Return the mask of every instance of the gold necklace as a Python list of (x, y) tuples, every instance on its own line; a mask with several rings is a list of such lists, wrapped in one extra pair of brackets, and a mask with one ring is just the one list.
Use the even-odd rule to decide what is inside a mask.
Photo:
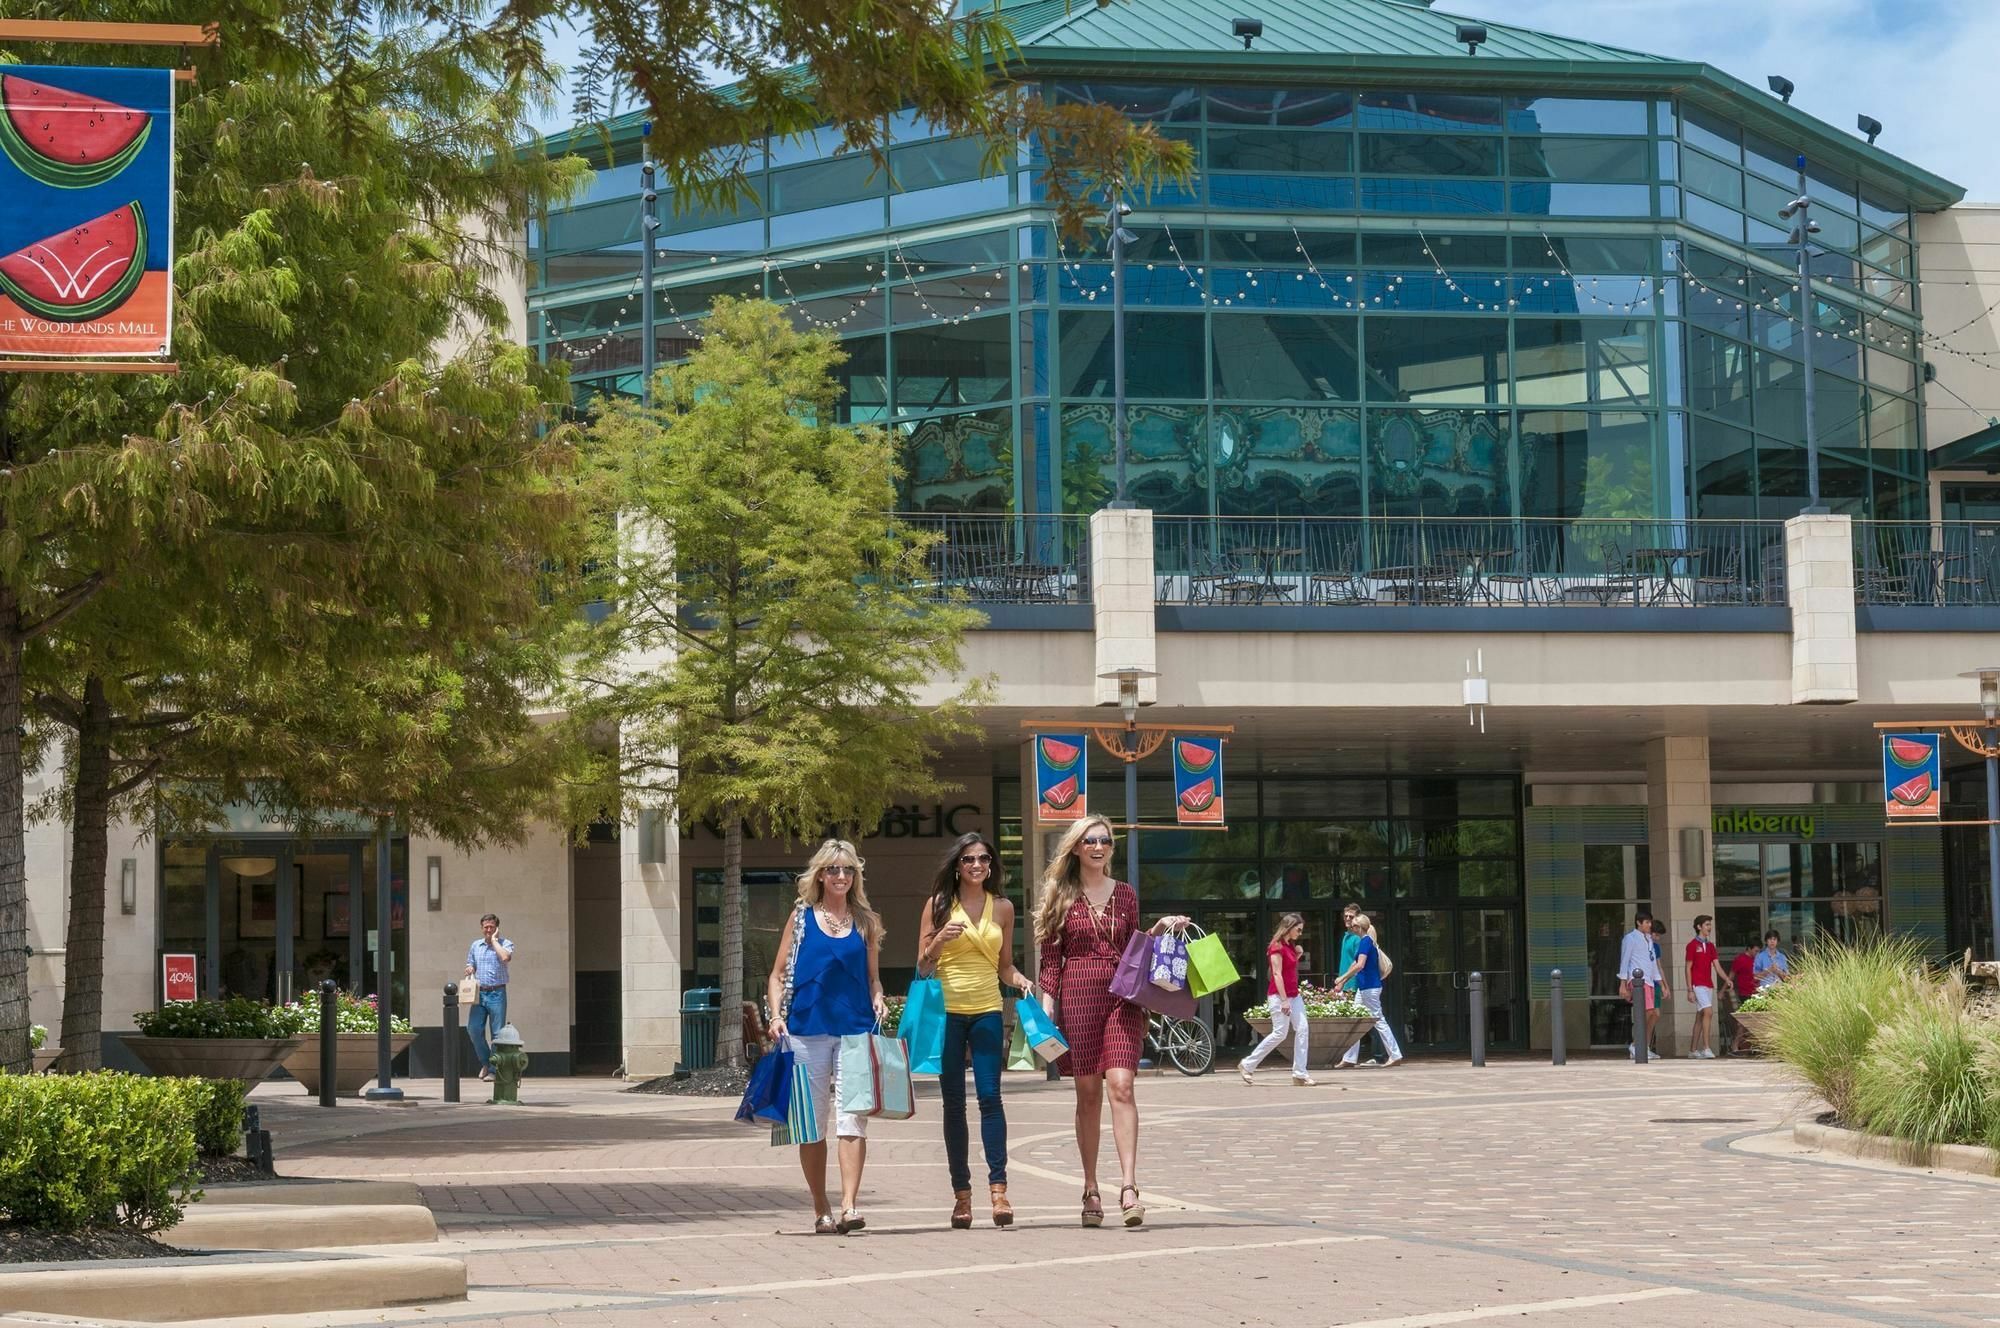
[(851, 915), (845, 919), (834, 919), (822, 908), (816, 908), (816, 913), (823, 929), (832, 937), (844, 936), (853, 928), (853, 919)]

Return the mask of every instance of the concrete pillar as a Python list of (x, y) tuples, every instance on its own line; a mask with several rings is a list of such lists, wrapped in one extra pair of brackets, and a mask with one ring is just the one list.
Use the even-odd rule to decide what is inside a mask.
[[(1661, 944), (1661, 968), (1675, 996), (1660, 1024), (1657, 1041), (1661, 1055), (1686, 1055), (1694, 1010), (1691, 996), (1684, 988), (1683, 960), (1696, 915), (1714, 912), (1711, 782), (1707, 736), (1670, 736), (1650, 741), (1647, 750), (1648, 844), (1653, 915), (1667, 925)], [(1700, 855), (1683, 859), (1682, 831), (1698, 831)]]
[[(683, 916), (678, 811), (670, 800), (653, 808), (628, 808), (620, 839), (620, 894), (621, 1035), (624, 1071), (627, 1078), (642, 1079), (671, 1073), (680, 1056)], [(661, 637), (618, 663), (629, 676), (642, 676), (672, 665), (674, 654), (672, 642)], [(627, 521), (624, 531), (640, 557), (665, 551), (665, 536), (658, 531)], [(619, 736), (628, 762), (637, 756), (638, 736), (629, 728)], [(745, 991), (746, 999), (758, 999), (754, 992)]]
[(1854, 702), (1858, 697), (1858, 678), (1852, 521), (1847, 515), (1801, 515), (1786, 522), (1786, 574), (1793, 635), (1792, 702), (1796, 704)]
[[(1156, 671), (1155, 592), (1153, 549), (1153, 513), (1142, 509), (1103, 509), (1090, 518), (1090, 555), (1096, 674), (1127, 667)], [(1114, 704), (1119, 700), (1117, 681), (1099, 676), (1094, 684), (1097, 704)], [(1143, 679), (1139, 685), (1142, 705), (1157, 700), (1157, 679)]]

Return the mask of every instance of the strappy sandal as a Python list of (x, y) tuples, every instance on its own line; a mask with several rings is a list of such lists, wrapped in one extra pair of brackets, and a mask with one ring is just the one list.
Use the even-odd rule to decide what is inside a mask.
[(1005, 1183), (989, 1184), (992, 1219), (994, 1225), (999, 1228), (1011, 1227), (1015, 1219), (1015, 1213), (1007, 1194), (1007, 1187)]
[(836, 1225), (836, 1229), (839, 1234), (845, 1236), (864, 1229), (866, 1225), (866, 1219), (855, 1209), (850, 1208), (843, 1211)]
[[(1120, 1194), (1124, 1226), (1131, 1228), (1137, 1227), (1143, 1224), (1146, 1212), (1145, 1207), (1138, 1201), (1140, 1192), (1137, 1186), (1128, 1184), (1121, 1187)], [(1124, 1203), (1124, 1194), (1129, 1191), (1133, 1196), (1134, 1202), (1128, 1205)]]
[(1082, 1200), (1081, 1225), (1086, 1228), (1099, 1228), (1103, 1225), (1104, 1214), (1100, 1193), (1094, 1189), (1083, 1192)]
[(971, 1228), (973, 1217), (970, 1188), (954, 1190), (954, 1204), (950, 1218), (951, 1229), (964, 1230)]
[(813, 1230), (815, 1235), (836, 1234), (838, 1229), (832, 1213), (823, 1213), (816, 1217)]

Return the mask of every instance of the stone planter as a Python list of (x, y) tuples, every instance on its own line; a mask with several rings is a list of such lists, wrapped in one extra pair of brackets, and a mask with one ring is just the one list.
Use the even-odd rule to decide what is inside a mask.
[[(1373, 1019), (1357, 1018), (1312, 1017), (1308, 1016), (1308, 1067), (1318, 1069), (1331, 1068), (1347, 1051), (1361, 1041), (1373, 1024)], [(1246, 1021), (1260, 1041), (1270, 1033), (1273, 1021), (1263, 1016), (1245, 1016)], [(1270, 1053), (1265, 1062), (1266, 1066), (1282, 1062), (1288, 1065), (1291, 1045), (1289, 1038)]]
[(62, 1054), (60, 1047), (47, 1047), (33, 1051), (33, 1072), (38, 1074), (46, 1072)]
[(303, 1039), (293, 1037), (270, 1039), (246, 1038), (156, 1038), (128, 1034), (121, 1041), (155, 1075), (239, 1080), (252, 1086), (264, 1080)]
[[(352, 1096), (377, 1077), (377, 1032), (337, 1033), (336, 1093), (341, 1096)], [(282, 1060), (283, 1067), (309, 1094), (317, 1095), (320, 1088), (320, 1049), (318, 1036), (308, 1036)], [(392, 1034), (390, 1040), (392, 1059), (405, 1051), (415, 1039), (414, 1033)]]
[(1745, 1033), (1751, 1045), (1759, 1050), (1766, 1049), (1768, 1039), (1774, 1031), (1774, 1016), (1772, 1011), (1738, 1012), (1733, 1015), (1738, 1025)]

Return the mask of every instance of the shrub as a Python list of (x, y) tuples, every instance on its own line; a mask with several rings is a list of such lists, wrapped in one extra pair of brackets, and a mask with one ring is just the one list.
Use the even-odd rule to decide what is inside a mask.
[(185, 1204), (197, 1196), (196, 1105), (200, 1081), (100, 1072), (65, 1076), (0, 1076), (0, 1213), (30, 1226), (61, 1231), (118, 1223), (141, 1231), (164, 1230), (179, 1221)]
[(1964, 980), (1955, 974), (1941, 982), (1929, 983), (1906, 999), (1899, 1010), (1882, 1025), (1855, 1071), (1851, 1097), (1851, 1123), (1865, 1130), (1905, 1140), (1920, 1150), (1943, 1144), (1980, 1143), (1995, 1137), (2000, 1121), (1989, 1071), (1996, 1049), (1996, 1030), (1966, 1013)]
[[(336, 991), (336, 1031), (343, 1033), (371, 1033), (377, 1031), (378, 1015), (376, 996), (360, 997), (344, 991)], [(320, 998), (317, 990), (308, 990), (296, 1001), (275, 1011), (276, 1016), (290, 1035), (317, 1036), (320, 1030)], [(396, 1034), (413, 1032), (411, 1020), (391, 1014), (391, 1028)]]
[(1372, 1013), (1355, 998), (1309, 983), (1302, 983), (1300, 989), (1308, 1018), (1373, 1018)]
[(46, 1040), (48, 1030), (44, 1025), (32, 1024), (29, 1031), (30, 1050), (37, 1050), (41, 1049)]
[(204, 1000), (172, 1002), (157, 1010), (137, 1012), (134, 1017), (140, 1032), (147, 1037), (180, 1038), (277, 1038), (290, 1036), (286, 1020), (269, 1005), (244, 997), (232, 997), (224, 1001)]
[(1801, 956), (1792, 966), (1793, 977), (1767, 1005), (1774, 1018), (1764, 1046), (1824, 1099), (1840, 1120), (1852, 1119), (1854, 1071), (1881, 1026), (1896, 1016), (1920, 989), (1925, 961), (1921, 945), (1912, 939), (1873, 936), (1852, 944), (1828, 942)]
[(186, 1079), (194, 1105), (194, 1125), (198, 1149), (202, 1156), (217, 1157), (232, 1155), (243, 1142), (243, 1119), (249, 1086), (238, 1080)]

